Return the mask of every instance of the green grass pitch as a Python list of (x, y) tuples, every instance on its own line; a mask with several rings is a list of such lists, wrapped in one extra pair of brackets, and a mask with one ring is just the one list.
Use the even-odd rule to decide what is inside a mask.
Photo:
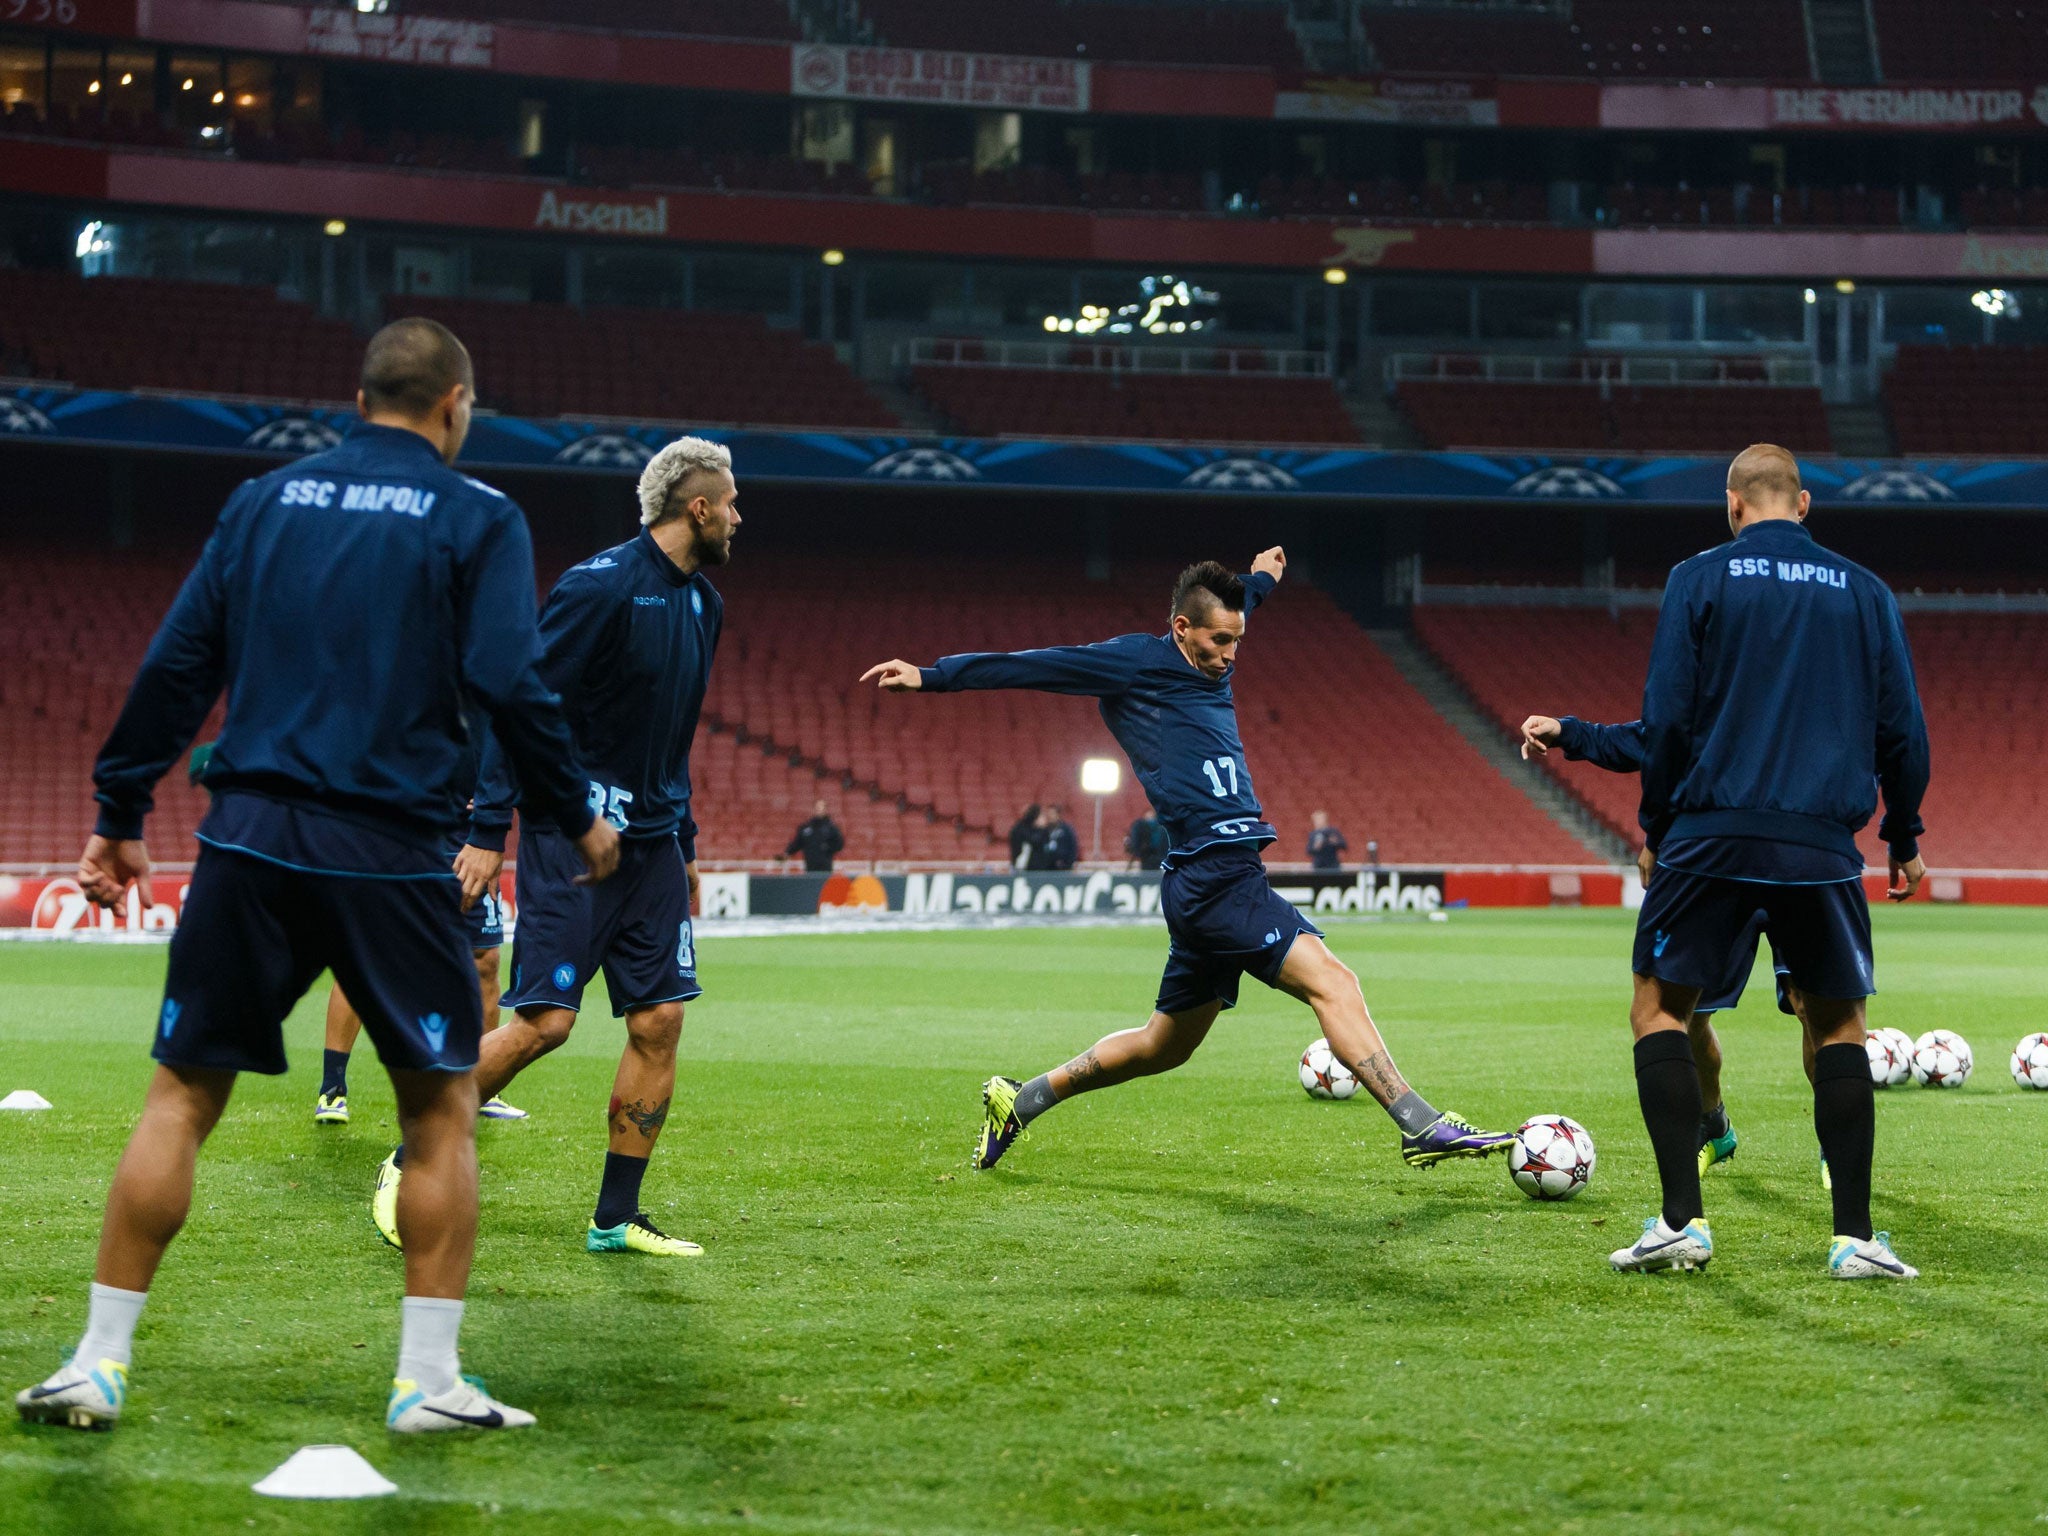
[[(1522, 1199), (1499, 1162), (1411, 1172), (1374, 1105), (1312, 1103), (1293, 1081), (1311, 1016), (1254, 984), (1187, 1069), (1060, 1107), (991, 1175), (964, 1165), (983, 1075), (1039, 1071), (1145, 1014), (1165, 945), (1153, 929), (703, 939), (708, 1000), (689, 1009), (679, 1099), (647, 1186), (656, 1218), (709, 1248), (694, 1264), (583, 1253), (618, 1029), (602, 1009), (512, 1092), (532, 1121), (483, 1127), (484, 1211), (465, 1362), (541, 1422), (518, 1436), (394, 1442), (379, 1427), (395, 1345), (400, 1269), (367, 1220), (371, 1172), (390, 1141), (389, 1090), (361, 1057), (351, 1127), (315, 1128), (319, 996), (293, 1018), (291, 1076), (248, 1079), (202, 1164), (195, 1211), (144, 1316), (128, 1416), (111, 1437), (8, 1425), (0, 1433), (0, 1527), (8, 1532), (752, 1530), (799, 1533), (2014, 1531), (2047, 1518), (2043, 1183), (2048, 1097), (2017, 1091), (2004, 1066), (2014, 1039), (2048, 1023), (2048, 911), (1920, 909), (1877, 913), (1881, 1024), (1959, 1028), (1977, 1052), (1967, 1089), (1881, 1094), (1877, 1217), (1925, 1279), (1841, 1286), (1821, 1273), (1829, 1224), (1794, 1028), (1771, 1009), (1765, 974), (1723, 1029), (1740, 1155), (1706, 1184), (1720, 1255), (1699, 1277), (1616, 1277), (1604, 1263), (1656, 1202), (1624, 1028), (1628, 918), (1617, 912), (1456, 913), (1450, 922), (1335, 926), (1401, 1065), (1428, 1097), (1492, 1125), (1562, 1110), (1590, 1127), (1601, 1155), (1592, 1189), (1562, 1207)], [(105, 1180), (140, 1101), (163, 950), (0, 945), (0, 1088), (37, 1087), (56, 1110), (0, 1117), (0, 1378), (10, 1392), (43, 1377), (77, 1338)], [(247, 1486), (303, 1443), (349, 1442), (402, 1486), (398, 1503), (308, 1507), (257, 1499)]]

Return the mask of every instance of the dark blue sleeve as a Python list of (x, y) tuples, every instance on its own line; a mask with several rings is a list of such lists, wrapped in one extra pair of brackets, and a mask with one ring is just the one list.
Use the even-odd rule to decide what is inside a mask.
[(238, 511), (251, 495), (246, 484), (232, 495), (216, 528), (153, 639), (134, 680), (122, 710), (96, 761), (93, 775), (100, 809), (95, 833), (116, 840), (140, 839), (157, 782), (193, 739), (225, 682), (227, 641), (225, 595), (227, 551)]
[(1618, 724), (1594, 724), (1567, 715), (1561, 719), (1560, 746), (1568, 760), (1588, 761), (1605, 770), (1618, 773), (1636, 773), (1642, 770), (1644, 755), (1644, 734), (1642, 720)]
[(471, 730), (478, 747), (479, 779), (473, 790), (470, 832), (466, 840), (472, 846), (502, 853), (511, 826), (512, 810), (510, 803), (486, 803), (482, 765), (490, 757), (495, 741), (486, 716), (480, 712), (471, 719)]
[(1242, 577), (1245, 594), (1244, 612), (1248, 615), (1273, 595), (1278, 583), (1276, 578), (1264, 572), (1253, 572)]
[(1671, 801), (1691, 764), (1691, 724), (1698, 683), (1698, 644), (1691, 584), (1680, 571), (1675, 571), (1667, 584), (1650, 660), (1640, 724), (1643, 738), (1642, 797), (1639, 818), (1649, 848), (1656, 849), (1675, 814)]
[(495, 508), (470, 559), (458, 609), (465, 686), (490, 715), (493, 731), (487, 745), (476, 800), (488, 815), (502, 807), (488, 792), (495, 787), (494, 772), (515, 771), (523, 788), (520, 802), (574, 839), (588, 830), (594, 815), (587, 800), (587, 778), (581, 769), (561, 705), (559, 677), (544, 646), (545, 624), (537, 631), (533, 613), (534, 576), (531, 545), (523, 515), (508, 501)]
[(922, 689), (935, 692), (1001, 689), (1025, 689), (1103, 698), (1123, 692), (1136, 673), (1139, 653), (1131, 642), (1147, 638), (1133, 636), (1084, 646), (1056, 647), (1009, 653), (967, 653), (943, 658), (932, 667), (921, 669)]
[(1888, 591), (1880, 593), (1884, 628), (1880, 664), (1876, 753), (1877, 776), (1886, 809), (1878, 831), (1894, 858), (1903, 863), (1918, 855), (1917, 839), (1925, 829), (1918, 812), (1930, 779), (1930, 749), (1913, 667), (1896, 601)]

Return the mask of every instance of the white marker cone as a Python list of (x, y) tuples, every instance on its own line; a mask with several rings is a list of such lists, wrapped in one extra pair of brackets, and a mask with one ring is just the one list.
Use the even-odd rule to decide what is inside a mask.
[(53, 1107), (50, 1102), (33, 1090), (22, 1089), (10, 1092), (0, 1102), (0, 1110), (24, 1111), (45, 1110)]
[(306, 1499), (352, 1499), (385, 1496), (397, 1492), (397, 1486), (385, 1478), (353, 1448), (339, 1445), (312, 1445), (301, 1448), (264, 1479), (252, 1485), (256, 1493), (272, 1497)]

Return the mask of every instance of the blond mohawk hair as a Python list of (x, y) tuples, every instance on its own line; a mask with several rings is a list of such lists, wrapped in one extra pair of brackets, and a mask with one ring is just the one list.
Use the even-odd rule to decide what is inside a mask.
[(663, 520), (671, 498), (676, 489), (696, 475), (730, 473), (731, 455), (728, 447), (699, 437), (685, 436), (666, 445), (648, 461), (639, 480), (637, 492), (642, 526), (651, 526)]

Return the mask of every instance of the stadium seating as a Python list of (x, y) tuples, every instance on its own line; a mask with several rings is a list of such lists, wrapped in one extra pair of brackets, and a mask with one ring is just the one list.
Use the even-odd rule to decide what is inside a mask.
[[(1476, 6), (1369, 10), (1364, 27), (1382, 66), (1389, 70), (1480, 75), (1553, 75), (1604, 79), (1695, 78), (1781, 80), (1812, 77), (1800, 6), (1780, 0), (1577, 0), (1566, 12), (1534, 13)], [(1452, 27), (1445, 18), (1462, 8), (1466, 12)]]
[(1056, 370), (927, 364), (913, 369), (913, 382), (933, 408), (963, 433), (1111, 437), (1247, 443), (1357, 443), (1361, 438), (1333, 385), (1327, 379), (1249, 375), (1116, 373), (1079, 368)]
[(551, 27), (565, 25), (630, 31), (788, 41), (799, 41), (802, 34), (782, 0), (579, 0), (574, 7), (565, 7), (560, 0), (432, 0), (431, 4), (407, 7), (440, 16), (491, 21), (520, 22)]
[(2048, 346), (1944, 346), (1902, 345), (1886, 385), (1896, 443), (1901, 454), (2038, 454), (2042, 448), (2037, 403), (2048, 380)]
[[(2048, 749), (2048, 618), (2039, 615), (1913, 614), (1906, 623), (1929, 728), (1935, 773), (1923, 815), (1930, 828), (1925, 854), (1936, 868), (2048, 868), (2048, 793), (2039, 765)], [(1490, 715), (1512, 732), (1529, 713), (1572, 714), (1594, 721), (1619, 722), (1638, 717), (1655, 615), (1513, 608), (1423, 608), (1416, 610), (1418, 634)], [(1640, 799), (1636, 780), (1550, 755), (1544, 763), (1605, 822), (1635, 839)], [(1881, 868), (1885, 856), (1872, 828), (1861, 839), (1867, 860)]]
[(1773, 440), (1797, 451), (1829, 451), (1831, 444), (1825, 409), (1817, 389), (1751, 385), (1668, 385), (1614, 386), (1605, 400), (1597, 385), (1497, 382), (1474, 379), (1434, 379), (1400, 381), (1395, 396), (1430, 447), (1537, 448), (1595, 451), (1720, 451), (1731, 443)]
[(1886, 80), (2033, 82), (2048, 73), (2048, 13), (2033, 5), (2007, 3), (1925, 4), (1923, 0), (1872, 0), (1871, 10), (1876, 23), (1880, 59)]
[(632, 309), (440, 299), (394, 295), (387, 300), (388, 315), (419, 314), (443, 321), (462, 337), (476, 359), (481, 399), (501, 409), (535, 415), (635, 416), (667, 420), (890, 430), (900, 425), (829, 349), (770, 326), (761, 317), (701, 311)]
[(64, 273), (0, 269), (0, 373), (111, 388), (154, 388), (332, 402), (353, 399), (362, 343), (345, 323), (320, 318), (308, 305), (280, 299), (270, 290), (229, 285), (122, 278), (83, 279)]
[(1298, 69), (1304, 62), (1284, 5), (1253, 0), (1198, 5), (1139, 0), (1009, 0), (1003, 5), (962, 5), (956, 0), (862, 0), (861, 12), (876, 30), (879, 41), (902, 47), (975, 50), (1023, 55), (1192, 64), (1251, 65)]
[[(938, 699), (885, 697), (854, 682), (870, 663), (895, 655), (930, 661), (942, 653), (1075, 642), (1158, 628), (1170, 571), (1120, 572), (1114, 584), (1082, 584), (1064, 569), (956, 562), (876, 565), (795, 558), (733, 566), (718, 578), (727, 598), (727, 637), (706, 710), (727, 734), (740, 730), (815, 761), (884, 795), (838, 792), (853, 858), (984, 857), (1026, 803), (1063, 799), (1087, 849), (1092, 811), (1076, 782), (1083, 757), (1117, 754), (1113, 740), (1088, 701), (1031, 693), (966, 694)], [(1331, 598), (1293, 577), (1281, 597), (1253, 618), (1238, 674), (1239, 717), (1261, 799), (1284, 840), (1273, 856), (1300, 860), (1313, 809), (1328, 809), (1359, 855), (1374, 837), (1386, 861), (1584, 863), (1592, 856), (1465, 744)], [(809, 807), (815, 780), (805, 771), (794, 784), (743, 747), (737, 763), (768, 779), (769, 810), (738, 793), (725, 805), (706, 791), (704, 857), (754, 856), (780, 848)], [(1130, 777), (1105, 807), (1104, 839), (1111, 857), (1143, 802)], [(888, 814), (897, 796), (933, 813)], [(886, 586), (893, 600), (877, 605), (870, 594)], [(976, 831), (955, 834), (955, 817)]]

